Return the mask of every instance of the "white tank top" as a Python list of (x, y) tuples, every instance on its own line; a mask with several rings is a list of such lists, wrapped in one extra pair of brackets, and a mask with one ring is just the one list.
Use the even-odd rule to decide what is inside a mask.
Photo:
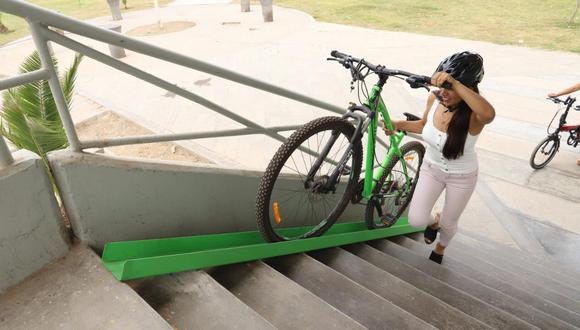
[(428, 145), (426, 151), (425, 160), (430, 163), (438, 167), (441, 171), (452, 174), (465, 174), (475, 172), (478, 168), (478, 164), (477, 155), (475, 151), (475, 144), (480, 134), (473, 136), (468, 132), (464, 148), (464, 154), (456, 159), (447, 159), (443, 156), (442, 151), (447, 139), (447, 133), (438, 130), (434, 125), (434, 114), (439, 104), (439, 100), (435, 100), (428, 114), (427, 120), (422, 132), (423, 139)]

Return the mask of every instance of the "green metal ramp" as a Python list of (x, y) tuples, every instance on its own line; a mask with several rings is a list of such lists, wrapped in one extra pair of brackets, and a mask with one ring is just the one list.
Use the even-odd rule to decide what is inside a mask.
[[(105, 267), (110, 270), (118, 280), (127, 280), (205, 268), (274, 257), (344, 245), (411, 233), (424, 230), (421, 228), (410, 227), (406, 218), (401, 218), (395, 225), (389, 228), (374, 230), (368, 230), (364, 222), (357, 222), (337, 224), (321, 237), (276, 243), (266, 243), (258, 231), (219, 234), (172, 238), (119, 242), (108, 243), (105, 247), (102, 257)], [(289, 235), (294, 229), (288, 229)]]

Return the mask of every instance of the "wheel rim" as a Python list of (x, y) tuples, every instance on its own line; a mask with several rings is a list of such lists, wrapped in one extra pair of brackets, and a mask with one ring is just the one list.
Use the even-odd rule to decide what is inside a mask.
[[(409, 186), (406, 186), (406, 180), (404, 175), (402, 162), (398, 160), (393, 167), (390, 173), (386, 178), (380, 188), (375, 195), (378, 197), (374, 199), (373, 221), (375, 227), (387, 227), (393, 225), (406, 207), (410, 199), (419, 174), (420, 166), (422, 162), (422, 156), (418, 150), (411, 149), (403, 154), (402, 158), (405, 162), (410, 181)], [(378, 207), (380, 207), (383, 215), (379, 217), (379, 212)]]
[(556, 139), (552, 137), (548, 138), (544, 141), (537, 147), (536, 151), (533, 156), (532, 163), (537, 167), (544, 167), (554, 156), (558, 148), (559, 140)]
[[(307, 181), (308, 173), (315, 161), (315, 156), (303, 150), (296, 148), (283, 164), (273, 186), (268, 208), (270, 225), (275, 234), (285, 240), (290, 240), (313, 236), (318, 231), (328, 223), (328, 219), (336, 212), (341, 210), (341, 202), (346, 191), (350, 176), (350, 169), (354, 168), (354, 160), (352, 154), (346, 162), (347, 166), (338, 180), (335, 191), (323, 191), (324, 184), (328, 182), (333, 169), (337, 166), (338, 161), (345, 152), (349, 144), (349, 133), (342, 130), (333, 130), (339, 134), (327, 157), (316, 173), (313, 180)], [(332, 135), (333, 129), (323, 129), (305, 139), (300, 143), (300, 147), (306, 148), (319, 154)]]

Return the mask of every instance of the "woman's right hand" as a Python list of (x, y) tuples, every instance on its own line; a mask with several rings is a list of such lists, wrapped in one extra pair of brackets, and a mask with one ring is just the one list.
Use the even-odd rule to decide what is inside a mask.
[(392, 135), (396, 130), (397, 132), (399, 124), (398, 121), (391, 121), (393, 127), (393, 131), (389, 130), (386, 126), (385, 122), (383, 120), (382, 123), (382, 128), (386, 135)]

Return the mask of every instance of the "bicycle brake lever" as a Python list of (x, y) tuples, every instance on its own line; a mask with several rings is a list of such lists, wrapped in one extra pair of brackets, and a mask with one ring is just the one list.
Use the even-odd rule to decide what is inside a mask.
[(409, 84), (411, 88), (415, 89), (420, 88), (424, 88), (428, 91), (430, 91), (430, 89), (427, 84), (413, 83), (411, 83)]

